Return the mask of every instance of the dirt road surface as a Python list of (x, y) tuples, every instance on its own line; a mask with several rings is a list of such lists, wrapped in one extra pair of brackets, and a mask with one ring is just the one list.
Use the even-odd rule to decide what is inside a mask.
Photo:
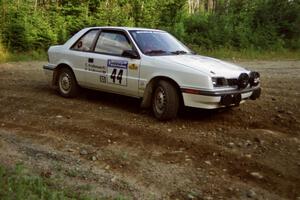
[(238, 63), (248, 68), (258, 70), (261, 74), (263, 93), (258, 101), (250, 101), (235, 108), (216, 111), (207, 111), (196, 109), (186, 109), (176, 120), (164, 123), (158, 121), (148, 112), (139, 108), (140, 101), (131, 98), (87, 90), (83, 90), (80, 96), (74, 99), (67, 99), (59, 96), (50, 88), (45, 80), (42, 69), (43, 62), (25, 62), (0, 64), (0, 163), (9, 167), (21, 162), (35, 173), (55, 179), (60, 187), (70, 187), (77, 192), (110, 199), (121, 197), (127, 199), (268, 199), (295, 199), (299, 200), (300, 194), (300, 61), (257, 61)]

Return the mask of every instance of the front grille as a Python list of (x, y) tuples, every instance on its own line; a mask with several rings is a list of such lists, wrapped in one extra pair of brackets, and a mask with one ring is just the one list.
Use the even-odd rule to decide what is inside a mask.
[(228, 86), (234, 86), (238, 85), (238, 80), (236, 79), (227, 79)]

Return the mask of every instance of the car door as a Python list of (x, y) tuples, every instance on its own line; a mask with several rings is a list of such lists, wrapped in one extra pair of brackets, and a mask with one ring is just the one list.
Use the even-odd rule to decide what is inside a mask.
[(131, 96), (138, 96), (139, 69), (140, 63), (140, 59), (137, 57), (133, 58), (123, 53), (128, 51), (137, 53), (133, 44), (130, 40), (128, 36), (125, 31), (117, 30), (102, 30), (99, 35), (97, 40), (95, 44), (94, 54), (89, 56), (87, 65), (89, 69), (88, 70), (87, 81), (90, 86), (101, 90), (116, 93), (123, 94)]

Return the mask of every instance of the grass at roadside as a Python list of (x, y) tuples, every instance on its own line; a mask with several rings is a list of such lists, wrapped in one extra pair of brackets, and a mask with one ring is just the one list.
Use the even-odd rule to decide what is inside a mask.
[(209, 56), (222, 59), (235, 60), (300, 60), (300, 50), (294, 51), (289, 50), (285, 49), (273, 51), (263, 51), (251, 49), (237, 50), (223, 48), (212, 50), (204, 50), (198, 47), (193, 47), (191, 48), (199, 54)]
[(0, 40), (0, 63), (4, 61), (8, 58), (8, 52), (7, 51), (3, 46)]
[(46, 51), (39, 50), (39, 51), (20, 52), (13, 52), (15, 53), (2, 51), (1, 50), (0, 48), (0, 55), (3, 55), (1, 56), (0, 57), (0, 63), (9, 62), (27, 61), (42, 61), (47, 60), (47, 55)]
[[(73, 192), (71, 188), (66, 188), (62, 189), (58, 188), (58, 185), (54, 179), (50, 178), (45, 178), (27, 173), (22, 165), (18, 165), (13, 169), (7, 169), (0, 165), (0, 200), (12, 200), (10, 199), (18, 200), (38, 200), (42, 199), (47, 200), (69, 200), (73, 199), (80, 200), (88, 200), (97, 199), (97, 198), (93, 198), (74, 192)], [(115, 199), (118, 200), (126, 200), (122, 196)], [(99, 198), (105, 200), (103, 198)]]
[[(213, 57), (222, 59), (233, 60), (300, 60), (300, 50), (294, 51), (289, 50), (285, 49), (274, 51), (262, 51), (250, 49), (242, 50), (235, 50), (224, 48), (217, 49), (213, 50), (204, 50), (196, 46), (192, 46), (192, 49), (199, 54)], [(43, 50), (26, 52), (16, 52), (14, 53), (5, 51), (0, 45), (0, 63), (8, 62), (27, 61), (43, 61), (47, 60), (47, 52)]]
[(58, 199), (62, 200), (67, 199), (78, 199), (87, 200), (90, 198), (71, 195), (66, 192), (67, 191), (60, 190), (54, 186), (50, 186), (50, 183), (46, 180), (39, 176), (32, 175), (26, 174), (24, 168), (20, 165), (16, 165), (15, 169), (11, 170), (0, 166), (0, 199), (5, 200), (13, 199), (18, 200), (32, 199), (30, 200), (41, 199), (54, 200)]

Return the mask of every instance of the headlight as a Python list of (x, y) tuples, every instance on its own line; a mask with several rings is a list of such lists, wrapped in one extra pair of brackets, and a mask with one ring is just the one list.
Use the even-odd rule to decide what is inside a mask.
[(223, 87), (228, 85), (228, 84), (227, 80), (223, 77), (213, 77), (212, 80), (213, 86), (216, 87)]

